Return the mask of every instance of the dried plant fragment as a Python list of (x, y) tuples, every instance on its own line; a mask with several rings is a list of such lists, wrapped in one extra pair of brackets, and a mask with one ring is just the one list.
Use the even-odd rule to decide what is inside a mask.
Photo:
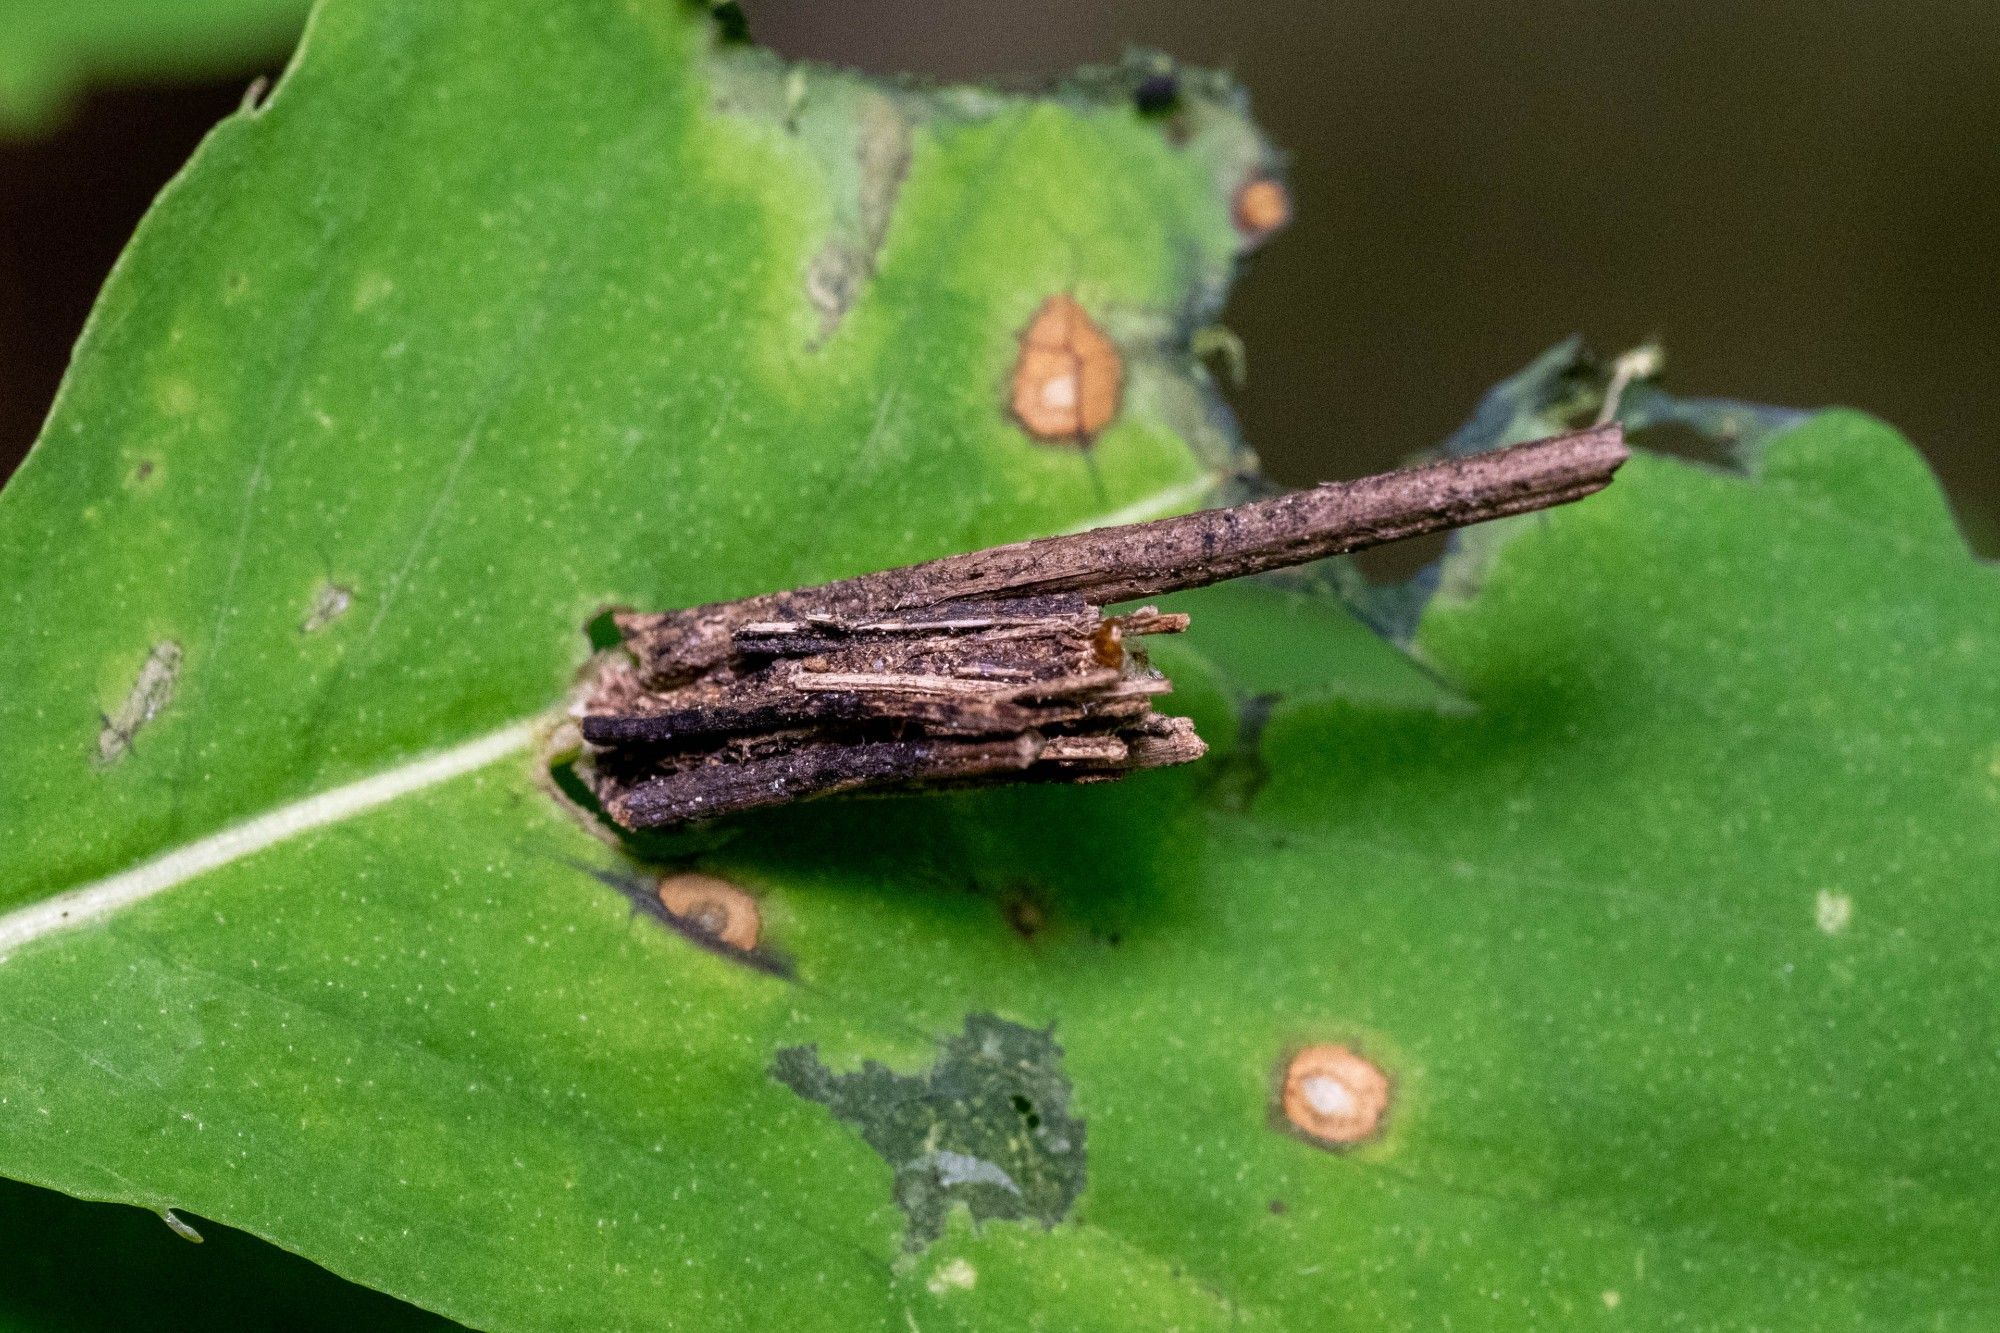
[(580, 711), (586, 755), (578, 770), (612, 818), (628, 829), (664, 827), (823, 795), (867, 789), (1022, 781), (1091, 782), (1197, 759), (1206, 749), (1188, 720), (1156, 713), (1153, 702), (1172, 688), (1133, 641), (1185, 629), (1188, 618), (1149, 607), (1113, 616), (1107, 606), (1574, 500), (1604, 487), (1627, 455), (1617, 426), (1171, 519), (1018, 543), (823, 585), (665, 613), (616, 615), (624, 650), (602, 656)]
[(125, 699), (114, 712), (104, 716), (95, 749), (95, 760), (101, 766), (107, 766), (123, 758), (130, 750), (137, 735), (171, 700), (182, 665), (183, 653), (179, 643), (165, 639), (151, 649)]
[(1059, 293), (1044, 302), (1022, 335), (1020, 353), (1013, 376), (1012, 407), (1015, 416), (1035, 439), (1084, 447), (1116, 417), (1123, 386), (1123, 358), (1113, 342), (1073, 297)]

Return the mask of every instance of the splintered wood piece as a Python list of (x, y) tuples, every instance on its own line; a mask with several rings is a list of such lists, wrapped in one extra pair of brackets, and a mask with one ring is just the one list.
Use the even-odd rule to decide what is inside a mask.
[(626, 827), (656, 827), (786, 803), (809, 797), (890, 784), (961, 781), (1026, 770), (1040, 757), (1044, 742), (1031, 733), (997, 740), (804, 740), (779, 752), (733, 761), (709, 761), (652, 775), (612, 795), (605, 807)]
[(628, 828), (662, 827), (844, 791), (1007, 781), (1102, 782), (1141, 769), (1190, 762), (1206, 750), (1188, 721), (1155, 713), (1151, 700), (1172, 688), (1130, 640), (1185, 630), (1189, 618), (1152, 607), (1106, 616), (1103, 607), (1572, 501), (1604, 487), (1628, 455), (1618, 425), (1612, 424), (1529, 444), (1159, 521), (1017, 543), (825, 584), (664, 613), (620, 613), (623, 652), (602, 657), (580, 721), (588, 752), (580, 771), (612, 818)]

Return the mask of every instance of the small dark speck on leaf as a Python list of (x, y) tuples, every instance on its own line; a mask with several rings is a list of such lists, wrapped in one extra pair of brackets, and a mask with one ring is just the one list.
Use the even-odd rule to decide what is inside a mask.
[(1061, 1068), (1062, 1053), (1051, 1032), (1024, 1027), (987, 1014), (967, 1017), (963, 1033), (944, 1040), (931, 1067), (906, 1076), (872, 1060), (853, 1073), (837, 1074), (822, 1064), (815, 1046), (780, 1050), (771, 1067), (772, 1076), (802, 1097), (822, 1104), (840, 1121), (850, 1126), (894, 1169), (893, 1196), (907, 1217), (906, 1249), (920, 1250), (943, 1234), (951, 1208), (964, 1203), (976, 1224), (995, 1219), (1035, 1221), (1050, 1229), (1068, 1216), (1086, 1180), (1085, 1124), (1069, 1113), (1070, 1085)]
[(1024, 939), (1033, 939), (1047, 923), (1047, 912), (1040, 902), (1028, 892), (1015, 892), (1005, 900), (1002, 906), (1003, 916), (1012, 931)]

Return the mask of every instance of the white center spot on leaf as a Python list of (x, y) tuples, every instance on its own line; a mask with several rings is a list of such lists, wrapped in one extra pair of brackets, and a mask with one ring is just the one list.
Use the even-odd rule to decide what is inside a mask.
[(926, 1287), (933, 1295), (940, 1296), (953, 1289), (970, 1290), (975, 1286), (977, 1279), (976, 1269), (964, 1258), (954, 1258), (939, 1269), (927, 1280)]
[(761, 911), (755, 898), (733, 883), (711, 875), (687, 872), (664, 876), (657, 885), (658, 900), (674, 921), (703, 941), (719, 943), (742, 953), (756, 949), (761, 936)]
[(1060, 292), (1046, 299), (1020, 337), (1020, 350), (1011, 381), (1010, 402), (1014, 418), (1038, 441), (1086, 448), (1120, 411), (1124, 371), (1120, 350), (1074, 297)]
[(1317, 1075), (1303, 1080), (1302, 1089), (1307, 1103), (1319, 1116), (1344, 1117), (1352, 1115), (1356, 1108), (1355, 1096), (1341, 1083), (1332, 1077)]
[(1853, 912), (1853, 903), (1850, 896), (1820, 889), (1815, 898), (1815, 922), (1818, 929), (1829, 936), (1839, 934), (1849, 926)]
[(1074, 374), (1054, 376), (1043, 385), (1041, 396), (1043, 405), (1049, 409), (1065, 411), (1074, 409), (1080, 398), (1079, 378)]

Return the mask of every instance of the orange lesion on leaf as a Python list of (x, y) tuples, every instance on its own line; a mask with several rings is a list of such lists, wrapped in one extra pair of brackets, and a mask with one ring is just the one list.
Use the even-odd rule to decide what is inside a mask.
[(1073, 297), (1059, 293), (1044, 302), (1020, 338), (1020, 354), (1012, 380), (1012, 413), (1035, 439), (1085, 448), (1116, 416), (1121, 402), (1124, 368), (1119, 349)]
[(718, 877), (695, 873), (666, 875), (658, 884), (658, 895), (662, 906), (678, 922), (705, 937), (742, 952), (749, 953), (757, 947), (761, 934), (761, 913), (755, 898), (740, 888)]
[(1390, 1101), (1390, 1080), (1380, 1067), (1343, 1045), (1314, 1045), (1297, 1052), (1287, 1065), (1280, 1097), (1283, 1114), (1292, 1127), (1311, 1140), (1331, 1147), (1347, 1147), (1375, 1135)]
[(1273, 176), (1256, 176), (1244, 183), (1237, 192), (1234, 203), (1234, 218), (1237, 228), (1251, 244), (1259, 244), (1289, 223), (1292, 216), (1292, 200), (1284, 183)]

